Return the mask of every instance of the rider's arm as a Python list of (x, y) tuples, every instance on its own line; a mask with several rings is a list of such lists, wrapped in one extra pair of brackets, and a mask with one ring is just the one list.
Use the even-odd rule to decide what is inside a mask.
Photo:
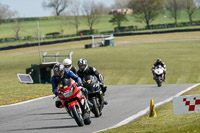
[(166, 65), (163, 61), (162, 64), (162, 65), (166, 70)]
[(67, 75), (73, 79), (77, 82), (82, 83), (82, 82), (81, 78), (74, 74), (72, 71), (68, 70), (68, 72), (66, 69), (64, 74), (67, 76)]
[(76, 75), (77, 75), (77, 71), (75, 66), (72, 66), (71, 71)]
[(154, 70), (156, 66), (155, 67), (155, 63), (154, 63), (151, 69), (153, 71)]
[(91, 69), (90, 72), (91, 70), (93, 74), (98, 78), (99, 82), (103, 84), (103, 76), (95, 69), (97, 68), (91, 67), (89, 68)]
[(58, 89), (57, 89), (56, 76), (52, 76), (51, 80), (52, 86), (52, 91), (55, 95), (57, 93)]

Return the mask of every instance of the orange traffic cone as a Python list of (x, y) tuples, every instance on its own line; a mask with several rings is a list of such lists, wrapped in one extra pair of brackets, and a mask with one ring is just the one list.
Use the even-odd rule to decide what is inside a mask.
[(153, 99), (151, 99), (150, 102), (150, 108), (149, 113), (149, 117), (157, 117), (156, 111), (154, 105)]

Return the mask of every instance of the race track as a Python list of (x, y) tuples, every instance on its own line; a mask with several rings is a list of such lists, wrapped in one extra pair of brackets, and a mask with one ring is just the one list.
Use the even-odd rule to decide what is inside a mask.
[(53, 95), (39, 100), (33, 101), (27, 103), (9, 106), (0, 106), (0, 133), (56, 133), (54, 132), (63, 133), (89, 133), (98, 131), (112, 127), (124, 120), (136, 114), (142, 110), (147, 109), (150, 103), (150, 99), (153, 98), (155, 104), (163, 101), (171, 97), (176, 95), (181, 92), (194, 85), (194, 84), (165, 84), (159, 88), (155, 85), (130, 85), (112, 86), (108, 86), (108, 90), (106, 94), (106, 100), (108, 101), (108, 105), (103, 109), (103, 115), (99, 118), (95, 118), (92, 113), (91, 116), (92, 123), (89, 125), (81, 127), (78, 127), (74, 120), (66, 113), (65, 109), (57, 109), (54, 104)]

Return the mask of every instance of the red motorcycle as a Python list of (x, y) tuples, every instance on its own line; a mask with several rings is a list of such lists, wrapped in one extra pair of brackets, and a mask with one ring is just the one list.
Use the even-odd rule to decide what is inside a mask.
[(88, 125), (91, 123), (90, 116), (90, 110), (87, 101), (86, 97), (83, 94), (81, 90), (76, 85), (74, 80), (65, 78), (60, 82), (59, 87), (58, 94), (58, 98), (61, 99), (62, 104), (65, 108), (72, 118), (74, 118), (78, 126)]

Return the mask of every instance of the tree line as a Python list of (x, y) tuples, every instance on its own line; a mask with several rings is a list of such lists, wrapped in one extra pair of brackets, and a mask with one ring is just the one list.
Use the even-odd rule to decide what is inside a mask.
[[(133, 10), (133, 16), (137, 22), (145, 22), (147, 29), (152, 22), (156, 19), (161, 12), (168, 11), (170, 16), (174, 19), (174, 22), (177, 26), (177, 21), (181, 10), (186, 10), (190, 24), (194, 20), (192, 19), (194, 14), (196, 10), (200, 4), (200, 0), (115, 0), (115, 4), (110, 7), (106, 6), (106, 3), (101, 2), (97, 3), (93, 0), (43, 0), (42, 4), (43, 8), (52, 11), (52, 16), (71, 16), (69, 21), (75, 27), (77, 35), (79, 34), (79, 28), (81, 16), (86, 16), (86, 22), (91, 33), (93, 32), (94, 25), (98, 24), (100, 20), (102, 15), (109, 12), (109, 10), (115, 8), (115, 9), (122, 8), (128, 8)], [(0, 4), (0, 24), (5, 21), (11, 18), (15, 17), (15, 26), (12, 28), (15, 32), (15, 36), (18, 40), (19, 37), (20, 27), (19, 19), (17, 19), (17, 12), (10, 10), (8, 6)], [(119, 12), (115, 12), (109, 22), (120, 27), (123, 21), (128, 21), (126, 14)]]
[[(154, 21), (158, 16), (160, 12), (166, 10), (170, 12), (170, 16), (175, 19), (174, 20), (176, 25), (177, 25), (177, 20), (180, 14), (181, 9), (182, 10), (186, 10), (189, 20), (190, 23), (192, 23), (192, 19), (197, 7), (200, 3), (200, 0), (115, 0), (115, 5), (110, 8), (129, 8), (133, 10), (133, 15), (136, 20), (137, 21), (146, 23), (146, 27), (149, 27), (150, 23)], [(81, 4), (80, 0), (47, 0), (48, 2), (44, 1), (43, 6), (43, 7), (47, 8), (52, 9), (56, 12), (56, 15), (60, 16), (63, 10), (64, 12), (64, 8), (67, 8), (67, 6), (71, 5), (71, 10), (75, 13), (71, 14), (76, 17), (74, 19), (74, 23), (77, 29), (78, 29), (78, 18), (80, 11), (81, 10), (76, 10), (76, 11), (73, 9), (81, 9)], [(94, 1), (90, 0), (84, 0), (82, 13), (84, 15), (86, 15), (89, 28), (92, 32), (93, 28), (93, 25), (97, 24), (99, 21), (101, 14), (104, 13), (106, 7), (104, 3), (99, 3), (95, 4)], [(117, 13), (114, 13), (112, 19), (108, 22), (110, 22), (119, 27), (121, 26), (121, 22), (126, 21), (128, 21), (125, 14), (119, 12), (115, 12)]]

